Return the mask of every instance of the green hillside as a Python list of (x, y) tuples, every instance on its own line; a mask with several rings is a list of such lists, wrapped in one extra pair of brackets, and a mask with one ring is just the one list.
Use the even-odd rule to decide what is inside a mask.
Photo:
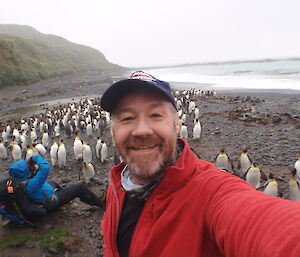
[(80, 71), (91, 70), (107, 70), (120, 69), (120, 66), (109, 63), (103, 54), (97, 50), (89, 47), (72, 43), (60, 37), (53, 35), (48, 35), (41, 33), (34, 29), (28, 26), (14, 25), (6, 25), (0, 24), (0, 87), (12, 85), (28, 84), (52, 77), (68, 74)]

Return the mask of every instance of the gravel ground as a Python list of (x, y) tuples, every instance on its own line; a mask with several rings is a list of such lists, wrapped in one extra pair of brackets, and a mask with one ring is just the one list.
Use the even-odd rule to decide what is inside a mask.
[[(300, 155), (300, 94), (296, 92), (284, 93), (277, 91), (226, 91), (218, 90), (218, 98), (196, 98), (197, 104), (200, 110), (202, 130), (201, 138), (198, 142), (188, 138), (191, 147), (202, 159), (213, 162), (221, 147), (225, 147), (226, 151), (233, 161), (235, 168), (240, 154), (244, 148), (248, 148), (249, 155), (265, 173), (270, 172), (282, 177), (284, 181), (279, 181), (279, 186), (283, 193), (284, 198), (288, 198), (287, 185), (290, 175), (290, 169)], [(106, 87), (123, 76), (118, 74), (105, 74), (94, 71), (83, 73), (45, 81), (31, 85), (6, 88), (0, 90), (0, 132), (8, 124), (18, 124), (21, 117), (28, 117), (35, 113), (41, 113), (55, 105), (78, 101), (83, 96), (100, 96)], [(47, 232), (57, 229), (67, 229), (75, 235), (67, 244), (66, 251), (57, 253), (56, 248), (49, 251), (43, 250), (37, 242), (29, 241), (22, 247), (1, 251), (0, 256), (40, 256), (102, 256), (102, 237), (100, 225), (103, 212), (100, 208), (91, 207), (75, 199), (74, 201), (32, 226), (11, 226), (0, 228), (0, 239), (25, 233), (41, 235)], [(68, 154), (66, 170), (61, 170), (56, 167), (52, 169), (50, 179), (56, 181), (62, 185), (78, 181), (78, 174), (80, 170), (81, 164), (75, 161), (72, 148), (74, 138), (68, 138), (63, 134)], [(88, 185), (96, 194), (105, 189), (109, 183), (108, 176), (109, 169), (113, 164), (114, 152), (108, 128), (101, 137), (107, 143), (109, 151), (109, 161), (102, 163), (94, 157), (93, 163), (97, 172), (94, 181)], [(0, 173), (6, 172), (8, 166), (13, 162), (10, 152), (8, 160), (1, 161)], [(82, 133), (82, 137), (95, 151), (96, 139), (96, 134), (91, 139)], [(193, 125), (193, 117), (189, 116), (187, 122), (190, 137), (192, 135)], [(249, 107), (256, 105), (256, 114), (249, 117)], [(46, 157), (49, 161), (49, 152)]]

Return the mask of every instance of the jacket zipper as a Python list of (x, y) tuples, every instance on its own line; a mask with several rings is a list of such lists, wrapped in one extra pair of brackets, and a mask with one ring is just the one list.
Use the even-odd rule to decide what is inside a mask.
[(118, 195), (116, 186), (114, 181), (111, 175), (110, 176), (111, 182), (113, 190), (114, 195), (116, 199), (116, 218), (115, 229), (115, 233), (112, 233), (111, 236), (114, 237), (115, 235), (115, 238), (111, 238), (112, 242), (114, 242), (114, 250), (116, 250), (112, 252), (115, 252), (119, 257), (118, 250), (116, 242), (116, 239), (118, 230), (118, 226), (120, 218), (120, 204)]
[(143, 209), (141, 214), (138, 219), (138, 221), (134, 230), (130, 244), (128, 255), (128, 257), (130, 257), (132, 256), (133, 246), (139, 230), (139, 225), (142, 221), (145, 215), (146, 212), (147, 214), (147, 210), (152, 207), (152, 213), (153, 211), (154, 203), (152, 203), (152, 199), (154, 198), (156, 189), (159, 185), (157, 185), (157, 186), (154, 190), (150, 196), (146, 201)]

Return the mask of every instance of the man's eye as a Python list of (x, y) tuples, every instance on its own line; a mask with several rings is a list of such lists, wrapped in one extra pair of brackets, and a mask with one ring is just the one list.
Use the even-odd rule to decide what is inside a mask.
[(133, 120), (133, 117), (125, 117), (120, 120), (122, 121), (128, 121)]
[(152, 116), (151, 117), (155, 118), (162, 117), (162, 115), (158, 113), (154, 113), (150, 115)]

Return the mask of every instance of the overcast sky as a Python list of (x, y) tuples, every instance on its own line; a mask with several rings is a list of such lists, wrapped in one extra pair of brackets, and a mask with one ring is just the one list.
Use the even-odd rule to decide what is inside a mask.
[(125, 66), (135, 67), (140, 66), (163, 65), (210, 61), (280, 57), (287, 57), (300, 56), (300, 0), (174, 0), (67, 0), (1, 0), (0, 5), (0, 23), (30, 25), (42, 33), (58, 35), (70, 41), (94, 47), (103, 53), (109, 61)]

